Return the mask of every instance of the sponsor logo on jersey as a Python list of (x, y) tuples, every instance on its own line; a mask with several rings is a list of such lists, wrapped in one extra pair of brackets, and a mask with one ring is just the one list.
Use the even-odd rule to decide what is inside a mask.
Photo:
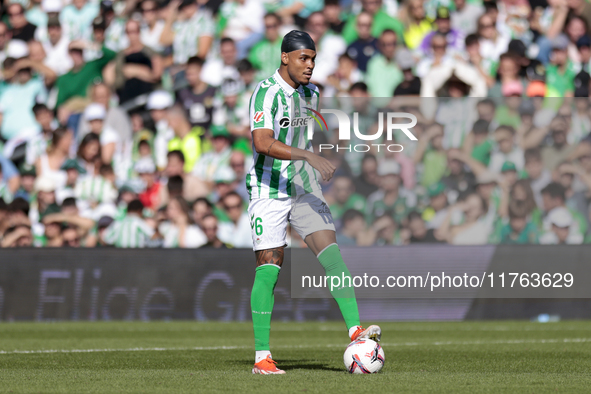
[(290, 126), (295, 127), (307, 126), (309, 121), (313, 118), (311, 117), (297, 117), (293, 119), (291, 119), (288, 117), (282, 117), (279, 121), (278, 123), (281, 128), (286, 128)]
[(263, 111), (259, 111), (255, 113), (253, 119), (255, 123), (258, 123), (262, 121), (264, 117), (264, 113)]

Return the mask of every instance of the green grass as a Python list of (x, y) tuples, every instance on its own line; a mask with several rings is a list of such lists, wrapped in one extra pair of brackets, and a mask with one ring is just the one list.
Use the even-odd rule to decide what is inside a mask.
[[(524, 322), (382, 323), (386, 365), (377, 375), (348, 375), (341, 358), (348, 339), (342, 323), (273, 323), (271, 341), (274, 357), (287, 372), (285, 376), (254, 376), (250, 373), (254, 355), (251, 326), (247, 323), (207, 323), (181, 322), (161, 323), (115, 322), (111, 323), (2, 323), (0, 329), (0, 392), (82, 393), (87, 392), (127, 393), (242, 392), (317, 392), (328, 393), (375, 392), (426, 392), (497, 393), (590, 392), (591, 385), (591, 324), (587, 322), (532, 323)], [(69, 352), (41, 353), (42, 350), (63, 350)], [(91, 352), (72, 352), (80, 349), (96, 349)], [(34, 353), (12, 353), (16, 351), (34, 351)]]

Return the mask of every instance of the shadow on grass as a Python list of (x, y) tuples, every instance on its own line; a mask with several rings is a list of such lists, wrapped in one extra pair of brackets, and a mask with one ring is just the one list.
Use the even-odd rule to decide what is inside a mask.
[[(345, 372), (345, 368), (339, 368), (331, 367), (321, 363), (310, 360), (284, 360), (278, 359), (277, 362), (279, 368), (286, 371), (298, 369), (311, 370), (319, 370), (341, 372)], [(250, 360), (242, 360), (238, 361), (235, 361), (234, 364), (241, 364), (248, 365), (252, 366), (253, 362)]]

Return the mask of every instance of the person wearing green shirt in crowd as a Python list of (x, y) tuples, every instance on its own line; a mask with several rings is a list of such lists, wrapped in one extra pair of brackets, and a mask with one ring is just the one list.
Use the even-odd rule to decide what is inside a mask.
[(115, 58), (116, 53), (103, 46), (102, 49), (102, 56), (95, 60), (89, 62), (85, 62), (83, 54), (86, 44), (80, 41), (75, 41), (70, 44), (68, 49), (74, 65), (70, 71), (57, 79), (56, 85), (58, 92), (56, 108), (60, 106), (73, 97), (86, 97), (87, 93), (88, 87), (97, 82), (102, 81), (102, 72), (104, 68), (109, 62)]
[(504, 244), (537, 244), (539, 241), (539, 235), (537, 227), (528, 218), (528, 209), (526, 205), (523, 201), (513, 200), (509, 205), (509, 222), (500, 228), (500, 232), (498, 236), (499, 243)]
[(368, 197), (367, 201), (366, 214), (368, 222), (373, 222), (376, 218), (386, 214), (393, 216), (394, 220), (399, 224), (406, 220), (408, 214), (416, 205), (416, 196), (411, 192), (405, 189), (401, 186), (400, 165), (395, 160), (384, 160), (378, 165), (379, 189)]
[(192, 171), (195, 164), (203, 152), (204, 148), (202, 139), (204, 135), (204, 128), (196, 126), (192, 128), (186, 117), (184, 109), (178, 106), (172, 106), (167, 112), (168, 125), (174, 130), (175, 137), (170, 140), (168, 144), (168, 151), (180, 150), (183, 154), (185, 159), (184, 170), (187, 174)]
[(443, 145), (443, 140), (444, 130), (442, 125), (435, 123), (426, 128), (423, 138), (419, 139), (418, 145), (414, 157), (414, 161), (416, 165), (423, 164), (423, 172), (421, 177), (421, 184), (426, 187), (438, 182), (443, 176), (447, 170), (447, 155)]
[(365, 81), (369, 89), (370, 94), (374, 97), (392, 97), (394, 90), (404, 79), (404, 75), (395, 60), (395, 55), (398, 42), (398, 35), (392, 30), (385, 30), (380, 36), (378, 42), (378, 47), (380, 54), (375, 55), (368, 61), (367, 70)]
[[(388, 15), (382, 8), (382, 0), (362, 0), (362, 11), (370, 14), (373, 18), (373, 22), (371, 28), (371, 32), (372, 36), (378, 38), (385, 30), (393, 30), (402, 41), (404, 32), (404, 26), (401, 21)], [(356, 27), (356, 21), (357, 17), (350, 17), (343, 29), (342, 35), (348, 45), (350, 44), (358, 38)]]
[(546, 75), (547, 97), (572, 97), (574, 93), (574, 82), (575, 74), (568, 64), (568, 55), (567, 51), (569, 42), (568, 38), (564, 34), (560, 34), (552, 40), (552, 50), (550, 58), (550, 63), (546, 69)]
[(496, 110), (494, 121), (499, 126), (510, 126), (516, 129), (521, 126), (521, 117), (519, 111), (519, 107), (522, 101), (520, 97), (505, 97), (503, 101), (504, 104), (499, 106)]
[(333, 201), (329, 206), (331, 212), (334, 219), (337, 220), (341, 218), (344, 212), (350, 209), (354, 209), (363, 212), (366, 206), (365, 198), (359, 194), (355, 193), (355, 188), (351, 178), (345, 175), (336, 176), (330, 190)]
[(252, 47), (248, 55), (248, 59), (257, 71), (257, 80), (265, 79), (272, 75), (280, 65), (281, 44), (282, 40), (279, 34), (279, 29), (281, 25), (281, 20), (277, 14), (269, 13), (264, 17), (265, 33), (265, 38)]
[(494, 144), (491, 138), (489, 138), (489, 134), (490, 122), (479, 118), (474, 124), (471, 131), (464, 141), (463, 151), (479, 162), (488, 167), (490, 162), (491, 154)]

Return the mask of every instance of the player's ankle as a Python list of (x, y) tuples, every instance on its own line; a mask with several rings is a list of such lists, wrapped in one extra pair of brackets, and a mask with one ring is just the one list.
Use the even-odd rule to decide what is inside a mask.
[(257, 363), (267, 358), (267, 356), (270, 356), (271, 354), (272, 353), (268, 350), (263, 350), (259, 351), (255, 351), (255, 363)]
[(353, 338), (352, 337), (359, 328), (360, 330), (361, 326), (359, 325), (357, 326), (351, 326), (353, 327), (349, 328), (348, 335), (349, 333), (349, 338)]

